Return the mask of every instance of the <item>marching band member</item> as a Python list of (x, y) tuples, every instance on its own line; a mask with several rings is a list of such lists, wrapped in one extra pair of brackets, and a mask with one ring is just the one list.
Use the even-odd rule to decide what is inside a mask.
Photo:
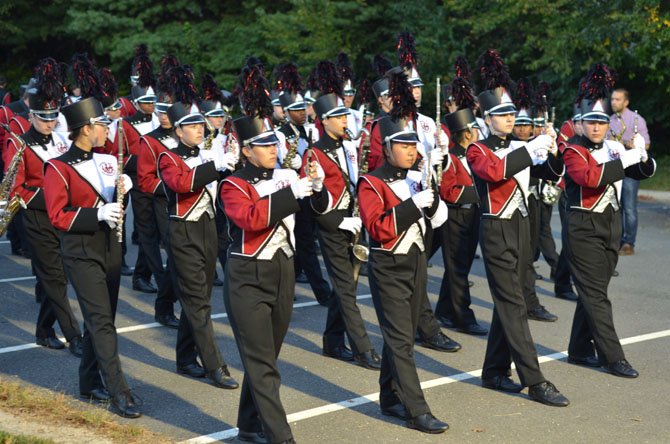
[(602, 366), (611, 373), (619, 377), (636, 378), (639, 374), (626, 359), (614, 325), (611, 302), (608, 297), (607, 288), (617, 263), (622, 224), (620, 199), (622, 179), (628, 177), (640, 180), (652, 177), (657, 165), (645, 148), (645, 141), (639, 133), (633, 139), (633, 148), (628, 150), (619, 142), (606, 139), (611, 112), (609, 100), (614, 80), (608, 67), (602, 64), (595, 64), (587, 74), (585, 95), (581, 102), (581, 118), (583, 135), (573, 139), (563, 148), (566, 168), (566, 190), (568, 206), (567, 221), (563, 228), (567, 242), (567, 256), (570, 268), (579, 297), (574, 317), (568, 352), (570, 363), (594, 367)]
[[(49, 57), (40, 61), (36, 71), (36, 84), (29, 91), (29, 119), (31, 123), (30, 129), (21, 136), (22, 141), (26, 144), (16, 174), (13, 192), (21, 197), (26, 206), (23, 210), (23, 225), (31, 254), (31, 263), (38, 282), (35, 288), (37, 300), (41, 300), (36, 329), (36, 343), (47, 348), (62, 349), (65, 345), (56, 337), (53, 326), (57, 320), (73, 354), (80, 357), (82, 353), (81, 332), (78, 322), (71, 308), (67, 293), (67, 281), (61, 255), (61, 242), (58, 232), (49, 220), (44, 199), (44, 165), (49, 159), (60, 156), (68, 150), (71, 142), (62, 138), (59, 134), (54, 132), (59, 113), (59, 104), (62, 93), (59, 76), (59, 67), (56, 61)], [(9, 136), (7, 146), (10, 159), (14, 157), (19, 149), (19, 142)]]
[[(179, 366), (184, 355), (188, 355), (189, 348), (192, 359), (183, 365), (198, 366), (194, 363), (196, 355), (200, 356), (206, 374), (215, 386), (224, 389), (236, 389), (239, 385), (230, 375), (228, 368), (215, 342), (211, 314), (211, 294), (216, 264), (217, 244), (211, 240), (216, 239), (215, 210), (216, 186), (220, 171), (233, 169), (232, 159), (216, 155), (212, 150), (205, 150), (197, 147), (203, 140), (205, 120), (193, 101), (189, 103), (176, 102), (169, 107), (167, 113), (179, 142), (178, 147), (158, 153), (158, 171), (168, 199), (168, 258), (172, 265), (177, 293), (182, 309), (177, 341), (177, 357)], [(178, 370), (196, 377), (197, 368), (184, 368)]]
[(80, 394), (99, 400), (111, 399), (111, 404), (116, 413), (124, 417), (136, 418), (141, 416), (139, 399), (130, 392), (119, 359), (117, 334), (114, 322), (117, 305), (120, 279), (121, 247), (114, 232), (124, 210), (115, 198), (116, 186), (124, 193), (133, 186), (127, 175), (119, 176), (116, 160), (113, 156), (91, 152), (94, 147), (103, 145), (107, 135), (109, 121), (99, 101), (90, 97), (60, 109), (65, 116), (73, 143), (67, 153), (46, 161), (44, 183), (44, 197), (50, 221), (61, 233), (62, 259), (69, 281), (74, 287), (84, 318), (83, 354), (79, 369)]
[[(570, 402), (542, 374), (528, 323), (527, 311), (523, 295), (523, 286), (528, 265), (529, 226), (528, 222), (527, 193), (529, 167), (547, 162), (548, 151), (555, 142), (549, 135), (541, 135), (526, 144), (518, 142), (511, 145), (509, 136), (513, 131), (515, 108), (507, 89), (511, 80), (504, 63), (496, 51), (490, 49), (480, 57), (480, 69), (488, 89), (479, 94), (479, 103), (491, 132), (490, 136), (469, 146), (466, 154), (482, 204), (482, 216), (480, 228), (480, 242), (489, 286), (494, 303), (494, 307), (482, 375), (482, 385), (486, 388), (516, 393), (528, 386), (530, 399), (553, 406), (567, 406)], [(515, 384), (508, 376), (513, 359), (522, 384)], [(563, 170), (561, 162), (555, 165), (548, 165), (557, 179)]]
[(245, 371), (237, 422), (239, 430), (238, 438), (244, 441), (276, 443), (295, 443), (279, 395), (280, 381), (277, 360), (290, 320), (295, 289), (293, 259), (295, 250), (293, 233), (294, 214), (300, 210), (299, 200), (311, 196), (313, 187), (323, 186), (323, 171), (317, 176), (315, 162), (312, 162), (310, 176), (299, 179), (294, 169), (276, 169), (279, 140), (264, 116), (242, 116), (232, 122), (246, 160), (246, 166), (223, 180), (220, 195), (229, 223), (232, 240), (224, 279), (224, 300)]
[(418, 158), (416, 146), (419, 140), (410, 120), (393, 120), (390, 115), (379, 120), (380, 133), (385, 145), (384, 151), (385, 163), (373, 172), (362, 177), (359, 182), (358, 193), (362, 221), (370, 235), (369, 279), (373, 300), (384, 339), (380, 380), (380, 406), (383, 414), (407, 420), (408, 427), (427, 433), (442, 433), (448, 429), (448, 424), (438, 420), (432, 415), (423, 395), (416, 369), (413, 351), (414, 338), (427, 289), (426, 225), (430, 223), (434, 227), (438, 227), (447, 219), (447, 208), (436, 195), (436, 190), (432, 188), (420, 191), (421, 186), (407, 174)]

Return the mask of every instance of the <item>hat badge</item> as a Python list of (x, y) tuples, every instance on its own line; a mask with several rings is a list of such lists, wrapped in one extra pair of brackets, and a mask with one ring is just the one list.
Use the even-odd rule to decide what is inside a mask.
[(593, 107), (593, 111), (596, 112), (603, 112), (604, 114), (604, 109), (601, 99), (597, 100)]
[(501, 103), (510, 103), (512, 102), (511, 98), (508, 93), (506, 89), (503, 88), (503, 90), (501, 98)]

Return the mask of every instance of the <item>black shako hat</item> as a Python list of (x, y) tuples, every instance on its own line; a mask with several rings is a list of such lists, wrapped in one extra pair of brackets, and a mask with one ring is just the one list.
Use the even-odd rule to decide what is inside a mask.
[(386, 116), (382, 118), (378, 122), (382, 140), (389, 146), (391, 142), (396, 142), (415, 143), (419, 142), (417, 134), (413, 127), (413, 121), (405, 119), (394, 120), (390, 116)]
[(168, 117), (173, 127), (177, 127), (182, 125), (201, 124), (205, 124), (205, 118), (200, 112), (199, 108), (194, 104), (186, 104), (182, 102), (174, 102), (167, 110)]
[(470, 108), (465, 108), (456, 111), (445, 116), (445, 122), (449, 130), (452, 134), (473, 128), (479, 128), (476, 118), (473, 112)]
[(272, 145), (280, 143), (268, 119), (257, 117), (242, 116), (232, 121), (236, 133), (243, 146), (258, 145)]
[(313, 105), (313, 108), (317, 117), (321, 120), (332, 117), (350, 114), (350, 110), (345, 107), (341, 99), (335, 94), (331, 93), (319, 97)]
[(70, 105), (61, 108), (61, 113), (65, 116), (69, 130), (72, 131), (89, 124), (100, 124), (109, 125), (111, 122), (105, 113), (102, 104), (96, 99), (92, 97), (88, 97)]

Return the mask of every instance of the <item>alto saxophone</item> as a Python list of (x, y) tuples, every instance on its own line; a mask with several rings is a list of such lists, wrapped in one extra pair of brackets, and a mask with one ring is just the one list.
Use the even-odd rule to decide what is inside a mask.
[(294, 133), (294, 140), (290, 143), (289, 148), (285, 157), (281, 165), (281, 167), (285, 169), (289, 168), (298, 151), (298, 146), (300, 135), (298, 130), (293, 124), (289, 122), (290, 127)]
[(16, 153), (9, 164), (5, 175), (0, 185), (0, 236), (5, 234), (11, 221), (21, 207), (26, 208), (25, 201), (17, 194), (10, 198), (10, 196), (23, 155), (26, 145), (24, 141), (10, 129), (7, 124), (0, 124), (5, 131), (18, 143), (19, 147)]
[[(353, 271), (354, 282), (358, 283), (358, 278), (360, 273), (360, 269), (363, 263), (368, 261), (369, 255), (369, 248), (360, 242), (361, 230), (358, 233), (354, 235), (351, 246), (354, 258)], [(359, 179), (368, 172), (369, 164), (370, 141), (371, 137), (366, 129), (364, 129), (366, 136), (361, 149), (361, 164), (359, 170)], [(352, 214), (353, 217), (360, 217), (360, 210), (358, 198), (355, 198)]]

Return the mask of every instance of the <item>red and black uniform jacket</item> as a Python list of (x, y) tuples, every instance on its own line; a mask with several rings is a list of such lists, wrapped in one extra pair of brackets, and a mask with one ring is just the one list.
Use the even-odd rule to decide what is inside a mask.
[[(290, 187), (290, 181), (298, 179), (295, 171), (288, 169), (268, 169), (257, 167), (247, 161), (245, 167), (226, 177), (221, 184), (219, 194), (228, 221), (229, 231), (232, 241), (229, 252), (232, 256), (243, 258), (256, 259), (281, 226), (292, 239), (293, 227), (286, 218), (299, 211), (300, 207)], [(293, 252), (295, 249), (293, 240), (288, 241)]]
[[(526, 199), (528, 190), (528, 183), (519, 183), (515, 175), (532, 166), (532, 160), (526, 149), (520, 147), (513, 150), (500, 159), (494, 152), (503, 149), (508, 149), (511, 142), (510, 138), (503, 139), (493, 134), (486, 139), (473, 143), (468, 147), (466, 156), (472, 172), (475, 177), (475, 182), (480, 199), (483, 217), (497, 217), (501, 215), (509, 204), (516, 190), (520, 189)], [(548, 160), (544, 163), (533, 168), (531, 174), (542, 179), (555, 181), (560, 178), (564, 170), (562, 160), (550, 154)]]
[[(127, 117), (122, 120), (124, 135), (124, 144), (126, 148), (124, 155), (124, 173), (129, 175), (133, 181), (134, 186), (137, 186), (137, 163), (140, 151), (140, 140), (142, 133), (146, 134), (150, 131), (139, 131), (138, 128), (141, 124), (143, 126), (152, 122), (152, 114), (145, 114), (138, 110), (134, 115)], [(117, 132), (117, 138), (119, 137)]]
[[(387, 115), (387, 114), (382, 111), (374, 120), (369, 123), (369, 129), (370, 136), (364, 135), (364, 137), (370, 137), (370, 144), (368, 156), (368, 171), (371, 172), (382, 165), (384, 162), (383, 148), (384, 144), (382, 140), (378, 124), (380, 119)], [(361, 148), (365, 141), (363, 137), (361, 140)]]
[[(353, 200), (353, 194), (350, 189), (350, 181), (347, 172), (342, 170), (338, 161), (337, 150), (342, 147), (342, 139), (333, 139), (325, 131), (323, 135), (313, 146), (313, 154), (312, 161), (316, 161), (324, 169), (325, 177), (323, 187), (320, 192), (315, 192), (310, 198), (311, 207), (317, 215), (316, 219), (322, 228), (330, 232), (335, 232), (344, 218), (349, 215), (349, 209)], [(306, 151), (303, 157), (303, 165), (301, 169), (301, 177), (305, 176), (306, 165), (308, 156)], [(350, 204), (347, 208), (343, 208), (342, 201), (346, 194), (350, 197)]]
[[(424, 217), (424, 213), (419, 209), (411, 198), (402, 200), (398, 197), (390, 185), (400, 181), (406, 182), (408, 170), (395, 167), (385, 163), (374, 171), (363, 176), (358, 182), (358, 194), (360, 213), (363, 224), (370, 235), (370, 248), (393, 253), (400, 244), (410, 227)], [(431, 207), (426, 210), (426, 217), (431, 219), (439, 207), (440, 200), (436, 198)], [(420, 191), (420, 184), (410, 181), (412, 187), (417, 187), (411, 194)], [(421, 233), (425, 236), (425, 232)]]
[(173, 137), (173, 128), (166, 128), (160, 127), (140, 138), (140, 152), (137, 167), (138, 184), (141, 191), (159, 196), (165, 196), (165, 191), (158, 173), (157, 163), (159, 154), (163, 152), (174, 148), (178, 145), (178, 141)]
[(558, 140), (557, 140), (559, 152), (563, 152), (562, 151), (565, 145), (570, 139), (576, 135), (574, 123), (570, 118), (569, 120), (565, 121), (561, 127), (558, 136)]
[[(9, 126), (12, 132), (19, 136), (26, 132), (31, 126), (27, 119), (29, 110), (23, 101), (16, 101), (4, 106), (0, 107), (0, 122)], [(0, 146), (3, 165), (3, 174), (13, 158), (8, 152), (7, 145), (11, 137), (4, 129), (0, 127)]]
[(635, 164), (624, 169), (622, 161), (618, 158), (601, 163), (597, 161), (593, 154), (598, 150), (607, 150), (603, 143), (596, 144), (592, 142), (585, 136), (577, 136), (572, 139), (570, 144), (565, 147), (563, 155), (566, 169), (565, 186), (568, 208), (586, 211), (592, 211), (604, 195), (608, 187), (626, 177), (641, 180), (653, 176), (656, 166), (655, 161), (649, 156), (647, 162)]
[(171, 219), (185, 220), (200, 200), (207, 197), (206, 185), (219, 179), (219, 174), (215, 167), (214, 162), (206, 162), (192, 168), (187, 165), (186, 160), (199, 155), (199, 147), (189, 147), (181, 142), (173, 151), (166, 150), (158, 155), (158, 167), (159, 177), (163, 183), (168, 200), (168, 214)]
[[(31, 126), (28, 131), (21, 136), (26, 145), (17, 172), (16, 177), (12, 191), (12, 195), (17, 194), (21, 197), (28, 208), (38, 210), (46, 211), (43, 189), (44, 185), (44, 165), (47, 160), (61, 155), (68, 151), (69, 147), (66, 141), (60, 140), (57, 136), (40, 134)], [(8, 157), (12, 158), (18, 153), (19, 143), (10, 137), (7, 145)]]
[(44, 197), (49, 218), (54, 227), (60, 231), (78, 233), (90, 233), (109, 228), (107, 223), (98, 221), (97, 215), (99, 207), (114, 200), (114, 193), (108, 193), (108, 199), (101, 185), (101, 177), (106, 177), (107, 189), (114, 186), (117, 174), (117, 165), (114, 157), (85, 151), (73, 144), (67, 152), (61, 156), (50, 160), (45, 164), (44, 183)]
[(441, 183), (439, 189), (440, 196), (447, 204), (454, 205), (472, 204), (479, 203), (479, 199), (473, 178), (468, 168), (463, 162), (467, 162), (466, 155), (466, 149), (459, 144), (450, 149), (449, 154), (451, 158), (451, 163), (445, 158), (443, 165), (443, 171)]
[(131, 99), (127, 97), (120, 97), (119, 100), (122, 106), (121, 107), (121, 118), (123, 118), (131, 116), (137, 112), (137, 109), (133, 104)]

